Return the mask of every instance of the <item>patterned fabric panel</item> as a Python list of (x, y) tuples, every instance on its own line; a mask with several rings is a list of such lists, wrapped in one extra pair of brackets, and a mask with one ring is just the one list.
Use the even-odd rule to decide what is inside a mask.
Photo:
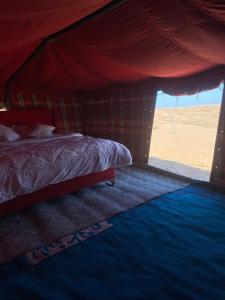
[(12, 92), (11, 98), (8, 102), (9, 109), (16, 110), (22, 110), (37, 109), (46, 108), (54, 110), (56, 116), (55, 121), (58, 133), (78, 132), (82, 132), (83, 127), (82, 120), (82, 108), (80, 104), (80, 99), (75, 97), (65, 97), (47, 96), (40, 93), (36, 93), (28, 91), (22, 89), (17, 87), (13, 87)]
[(26, 91), (14, 85), (11, 90), (11, 94), (8, 103), (9, 108), (13, 110), (34, 109), (46, 108), (53, 109), (56, 113), (56, 125), (59, 133), (76, 132), (81, 132), (91, 136), (106, 138), (115, 140), (125, 145), (131, 151), (134, 161), (146, 163), (148, 162), (151, 134), (153, 122), (156, 97), (156, 90), (149, 84), (130, 85), (118, 86), (106, 90), (80, 94), (73, 97), (52, 97), (37, 93)]
[(148, 86), (141, 85), (138, 86), (121, 89), (116, 88), (101, 92), (90, 93), (84, 102), (84, 108), (85, 118), (84, 122), (85, 128), (85, 133), (90, 135), (113, 139), (124, 144), (130, 149), (134, 161), (139, 161), (147, 164), (149, 152), (152, 127), (153, 122), (156, 97), (156, 93), (154, 89)]

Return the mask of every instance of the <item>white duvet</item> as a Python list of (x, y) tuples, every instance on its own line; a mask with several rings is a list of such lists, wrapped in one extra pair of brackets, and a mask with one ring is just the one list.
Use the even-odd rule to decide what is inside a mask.
[(59, 135), (49, 138), (34, 138), (8, 143), (0, 143), (0, 203), (4, 202), (17, 196), (30, 193), (38, 190), (50, 184), (55, 184), (79, 176), (86, 175), (91, 173), (105, 170), (111, 167), (116, 167), (128, 165), (132, 163), (131, 155), (128, 149), (123, 145), (111, 140), (82, 136), (75, 134)]

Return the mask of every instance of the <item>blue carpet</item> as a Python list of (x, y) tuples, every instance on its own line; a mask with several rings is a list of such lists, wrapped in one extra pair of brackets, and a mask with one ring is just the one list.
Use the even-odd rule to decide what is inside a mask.
[(225, 299), (225, 194), (200, 185), (193, 185), (182, 190), (168, 194), (148, 203), (127, 211), (108, 220), (113, 226), (102, 232), (82, 242), (72, 246), (32, 267), (28, 265), (24, 256), (0, 268), (0, 299), (24, 299), (61, 299), (98, 299), (111, 300), (172, 299)]

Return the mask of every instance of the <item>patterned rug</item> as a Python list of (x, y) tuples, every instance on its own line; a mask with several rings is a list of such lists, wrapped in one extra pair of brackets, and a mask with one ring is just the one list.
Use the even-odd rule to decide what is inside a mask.
[(6, 262), (19, 255), (41, 246), (49, 243), (64, 236), (88, 227), (94, 224), (98, 223), (124, 211), (167, 193), (180, 189), (191, 183), (188, 181), (171, 178), (167, 176), (157, 174), (153, 172), (136, 167), (127, 167), (117, 170), (117, 179), (115, 187), (108, 186), (105, 182), (91, 188), (87, 188), (82, 190), (56, 199), (48, 202), (42, 203), (13, 214), (0, 218), (0, 263)]

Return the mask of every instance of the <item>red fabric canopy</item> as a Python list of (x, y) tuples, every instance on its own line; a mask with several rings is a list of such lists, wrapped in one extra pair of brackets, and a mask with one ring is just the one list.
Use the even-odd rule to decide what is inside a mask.
[(0, 83), (4, 83), (30, 55), (39, 44), (42, 39), (74, 23), (110, 2), (110, 0), (82, 0), (78, 1), (70, 0), (41, 0), (37, 1), (33, 0), (28, 1), (24, 0), (13, 1), (7, 0), (0, 0), (0, 37), (1, 41), (0, 48)]
[[(153, 77), (168, 78), (181, 78), (225, 64), (225, 5), (224, 0), (175, 0), (171, 1), (159, 0), (130, 0), (105, 13), (95, 17), (81, 25), (58, 36), (56, 40), (50, 41), (23, 69), (18, 75), (16, 82), (35, 90), (52, 91), (62, 93), (72, 93), (101, 88), (118, 82), (123, 83), (146, 80)], [(0, 81), (7, 80), (8, 78), (37, 46), (42, 38), (65, 27), (97, 9), (109, 1), (86, 0), (78, 1), (67, 0), (47, 1), (31, 1), (22, 1), (1, 1), (0, 34), (3, 42), (0, 47)]]

